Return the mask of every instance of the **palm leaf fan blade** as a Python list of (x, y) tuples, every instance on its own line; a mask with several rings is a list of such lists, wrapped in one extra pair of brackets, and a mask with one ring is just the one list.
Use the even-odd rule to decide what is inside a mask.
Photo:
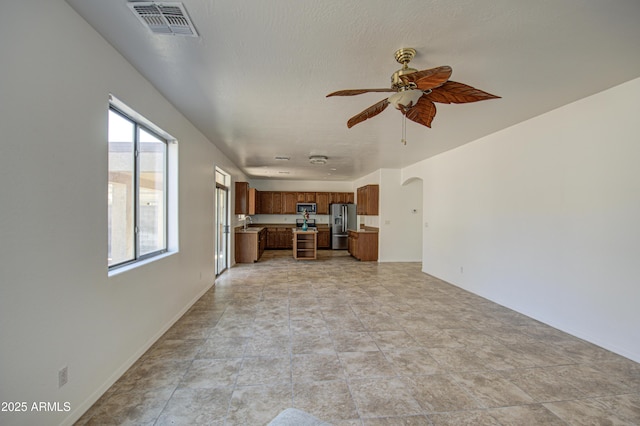
[(396, 89), (384, 88), (379, 88), (377, 89), (352, 89), (342, 90), (330, 93), (325, 97), (340, 96), (352, 96), (361, 94), (365, 93), (376, 92), (396, 92)]
[(425, 126), (431, 128), (431, 123), (435, 116), (437, 111), (434, 103), (425, 96), (422, 96), (415, 105), (407, 110), (405, 114), (406, 118), (407, 118), (417, 123)]
[(389, 104), (388, 98), (382, 100), (366, 109), (348, 120), (347, 124), (348, 128), (350, 128), (359, 123), (377, 115), (386, 109)]
[(448, 80), (452, 73), (452, 68), (449, 66), (442, 66), (434, 68), (420, 71), (403, 75), (399, 77), (405, 84), (414, 83), (421, 90), (428, 90), (442, 85)]
[(500, 98), (500, 97), (475, 88), (471, 86), (453, 81), (448, 81), (439, 87), (433, 89), (431, 93), (428, 96), (432, 101), (442, 103), (464, 103), (475, 102), (484, 100)]

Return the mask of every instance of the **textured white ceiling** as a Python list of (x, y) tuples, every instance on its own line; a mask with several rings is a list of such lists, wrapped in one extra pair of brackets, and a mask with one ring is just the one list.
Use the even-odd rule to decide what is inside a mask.
[[(490, 2), (466, 0), (183, 0), (184, 4), (199, 34), (200, 38), (156, 35), (144, 28), (122, 0), (66, 0), (86, 20), (173, 103), (204, 134), (250, 176), (307, 180), (352, 180), (376, 170), (406, 166), (579, 99), (640, 76), (640, 0), (495, 0)], [(456, 105), (438, 105), (438, 112), (430, 129), (407, 120), (407, 146), (401, 144), (402, 115), (392, 108), (348, 130), (346, 120), (386, 96), (379, 92), (350, 97), (324, 98), (328, 93), (342, 89), (389, 87), (391, 74), (400, 67), (392, 55), (400, 47), (414, 47), (418, 52), (410, 66), (421, 70), (441, 65), (453, 66), (452, 79), (498, 95), (503, 99)], [(316, 154), (329, 156), (327, 165), (309, 165), (308, 156)], [(290, 161), (275, 160), (276, 156), (290, 156)]]

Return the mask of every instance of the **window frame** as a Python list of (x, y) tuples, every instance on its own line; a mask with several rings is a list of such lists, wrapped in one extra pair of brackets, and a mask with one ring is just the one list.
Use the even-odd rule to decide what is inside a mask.
[[(172, 137), (110, 95), (108, 112), (113, 112), (133, 124), (134, 131), (133, 154), (133, 213), (133, 256), (120, 262), (109, 265), (107, 260), (109, 272), (120, 270), (126, 267), (146, 262), (151, 259), (158, 258), (170, 251), (170, 217), (171, 211), (170, 204), (172, 197), (170, 193), (170, 158), (171, 152), (170, 145), (176, 142)], [(141, 155), (140, 149), (141, 129), (155, 137), (164, 144), (162, 191), (162, 210), (163, 222), (162, 227), (164, 234), (162, 248), (141, 255), (140, 197)], [(109, 172), (111, 166), (107, 165), (107, 169)]]

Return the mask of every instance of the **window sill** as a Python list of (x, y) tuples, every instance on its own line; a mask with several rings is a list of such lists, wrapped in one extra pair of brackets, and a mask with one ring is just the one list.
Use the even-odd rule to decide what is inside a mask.
[(108, 277), (116, 276), (117, 275), (160, 260), (178, 253), (177, 251), (168, 251), (153, 257), (138, 261), (112, 269), (108, 270)]

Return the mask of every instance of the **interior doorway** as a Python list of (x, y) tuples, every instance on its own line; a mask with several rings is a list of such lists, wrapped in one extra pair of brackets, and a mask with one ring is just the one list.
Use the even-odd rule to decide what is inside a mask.
[(229, 264), (229, 239), (230, 229), (229, 222), (230, 218), (229, 203), (229, 188), (230, 176), (220, 169), (216, 168), (215, 173), (216, 177), (215, 200), (215, 227), (216, 231), (215, 240), (215, 266), (216, 276), (218, 276), (226, 270)]

